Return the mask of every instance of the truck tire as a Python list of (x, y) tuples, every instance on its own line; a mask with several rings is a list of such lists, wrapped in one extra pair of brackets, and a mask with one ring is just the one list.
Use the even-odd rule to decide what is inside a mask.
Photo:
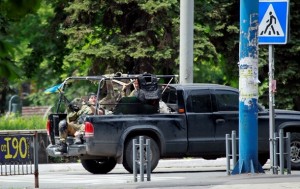
[(116, 160), (112, 158), (109, 158), (105, 160), (100, 159), (102, 160), (85, 159), (81, 159), (81, 163), (84, 168), (91, 173), (96, 174), (105, 174), (111, 171), (116, 165)]
[[(123, 157), (123, 166), (129, 173), (133, 173), (133, 139), (137, 139), (138, 141), (138, 137), (134, 137), (127, 141), (125, 145)], [(151, 137), (145, 136), (144, 135), (144, 139), (150, 139), (150, 152), (151, 168), (151, 172), (155, 169), (159, 161), (160, 157), (160, 152), (159, 148), (157, 144)], [(137, 171), (139, 174), (139, 167), (137, 164)], [(146, 167), (144, 170), (146, 171)]]
[(300, 133), (291, 133), (291, 147), (290, 145), (291, 149), (290, 149), (291, 151), (291, 168), (294, 170), (300, 170)]

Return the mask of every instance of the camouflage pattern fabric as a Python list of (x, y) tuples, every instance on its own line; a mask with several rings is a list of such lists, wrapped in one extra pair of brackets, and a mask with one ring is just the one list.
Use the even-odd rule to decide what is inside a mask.
[(83, 115), (91, 115), (93, 114), (92, 105), (90, 105), (84, 104), (78, 112), (69, 112), (67, 116), (67, 125), (65, 129), (60, 130), (60, 139), (61, 141), (65, 141), (68, 135), (75, 136), (73, 135), (77, 132), (75, 131), (79, 131), (83, 132), (85, 127), (83, 123), (78, 123), (79, 117)]
[(103, 98), (100, 102), (100, 107), (105, 109), (109, 111), (113, 111), (116, 105), (116, 100), (113, 96), (109, 95), (107, 95), (107, 96)]

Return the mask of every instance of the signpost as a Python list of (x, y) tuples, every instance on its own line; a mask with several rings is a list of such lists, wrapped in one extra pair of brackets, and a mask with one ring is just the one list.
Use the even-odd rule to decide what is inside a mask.
[(259, 3), (259, 45), (269, 44), (269, 137), (269, 141), (271, 169), (273, 174), (275, 174), (277, 170), (275, 169), (274, 160), (274, 150), (273, 146), (274, 142), (274, 106), (275, 108), (274, 94), (276, 90), (276, 82), (274, 79), (274, 49), (273, 44), (287, 44), (287, 38), (288, 28), (289, 0), (260, 0)]

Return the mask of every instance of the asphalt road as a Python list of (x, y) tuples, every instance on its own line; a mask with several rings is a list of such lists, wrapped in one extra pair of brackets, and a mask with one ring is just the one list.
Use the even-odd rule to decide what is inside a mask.
[[(300, 188), (300, 171), (292, 171), (292, 175), (272, 175), (269, 171), (269, 164), (264, 165), (265, 174), (244, 174), (227, 176), (226, 171), (226, 163), (225, 159), (210, 160), (196, 159), (181, 159), (179, 160), (160, 160), (158, 167), (154, 171), (151, 175), (151, 181), (147, 181), (146, 174), (144, 182), (134, 182), (133, 175), (128, 173), (121, 165), (117, 165), (113, 171), (104, 175), (94, 175), (89, 173), (82, 167), (80, 163), (56, 164), (43, 164), (39, 165), (39, 173), (38, 180), (39, 188), (43, 188), (47, 189), (54, 188), (91, 189), (95, 188), (112, 189), (134, 188), (155, 189), (169, 189), (173, 188), (192, 189), (201, 188), (220, 189), (224, 189), (228, 188), (233, 189), (258, 189), (262, 188), (266, 189), (291, 188)], [(13, 175), (11, 176), (0, 176), (0, 189), (28, 189), (35, 188), (35, 179), (34, 175)]]

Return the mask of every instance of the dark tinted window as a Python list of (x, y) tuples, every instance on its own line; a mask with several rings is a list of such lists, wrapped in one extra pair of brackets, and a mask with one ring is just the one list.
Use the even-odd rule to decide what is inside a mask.
[(188, 112), (201, 113), (211, 112), (211, 100), (210, 95), (208, 90), (200, 90), (198, 91), (191, 91), (188, 97), (187, 102), (187, 110)]
[(239, 96), (237, 92), (232, 91), (218, 90), (220, 91), (215, 91), (215, 94), (217, 106), (217, 110), (220, 111), (238, 111), (239, 109)]
[(177, 96), (176, 89), (172, 88), (168, 88), (163, 92), (162, 97), (162, 101), (166, 102), (164, 103), (177, 104)]
[(162, 96), (162, 101), (166, 103), (171, 110), (173, 113), (173, 111), (176, 112), (178, 108), (177, 101), (177, 93), (176, 89), (169, 87), (167, 89), (163, 91)]

